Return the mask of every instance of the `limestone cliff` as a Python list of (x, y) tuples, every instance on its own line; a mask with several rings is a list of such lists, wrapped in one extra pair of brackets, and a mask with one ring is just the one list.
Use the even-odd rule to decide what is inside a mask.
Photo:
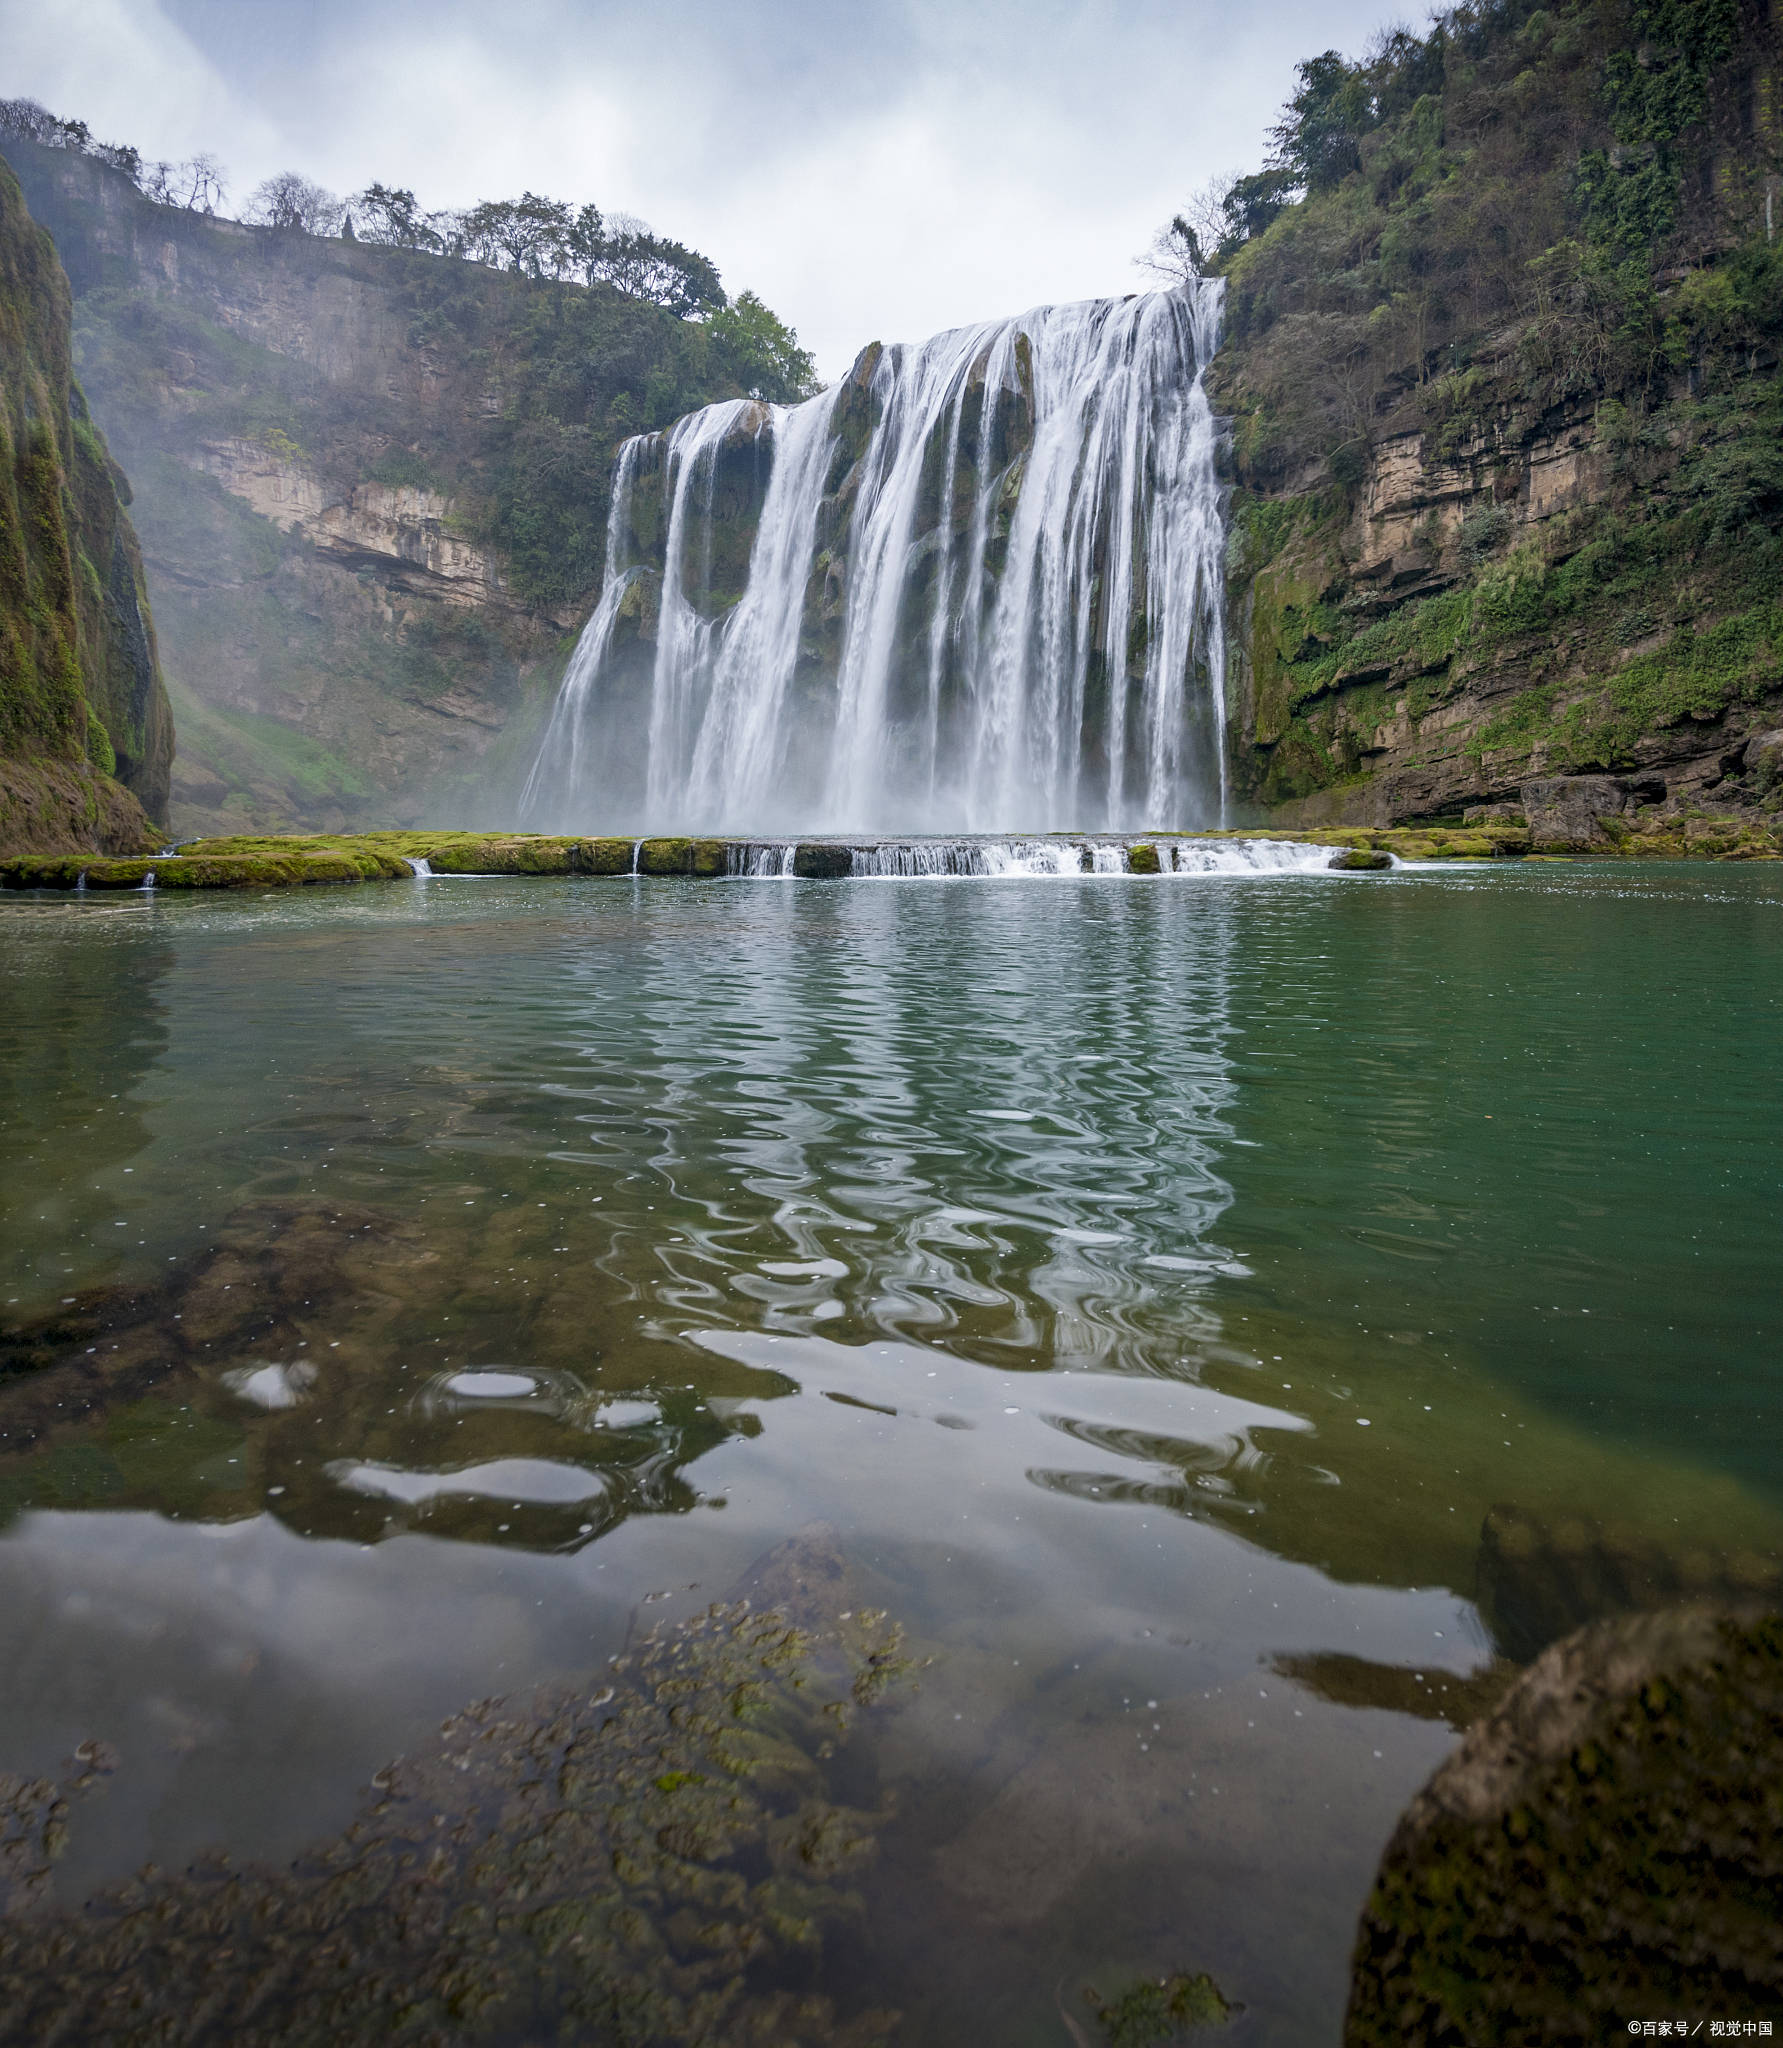
[(1748, 0), (1577, 0), (1459, 7), (1422, 39), (1392, 38), (1370, 62), (1310, 82), (1296, 108), (1317, 126), (1307, 194), (1224, 254), (1231, 318), (1216, 389), (1235, 420), (1230, 604), (1238, 782), (1283, 822), (1387, 823), (1495, 806), (1579, 806), (1534, 786), (1577, 777), (1599, 816), (1775, 813), (1783, 803), (1783, 380), (1783, 38), (1775, 15)]
[(166, 816), (173, 733), (135, 537), (125, 511), (130, 491), (93, 423), (71, 368), (71, 291), (49, 237), (30, 217), (17, 182), (0, 163), (0, 851), (140, 851), (161, 841), (151, 819)]
[(95, 158), (7, 138), (5, 148), (74, 281), (80, 371), (97, 415), (129, 469), (181, 731), (171, 807), (177, 832), (325, 828), (492, 816), (512, 794), (601, 571), (607, 469), (616, 440), (739, 388), (710, 329), (609, 289), (523, 277), (425, 252), (253, 227), (156, 203)]

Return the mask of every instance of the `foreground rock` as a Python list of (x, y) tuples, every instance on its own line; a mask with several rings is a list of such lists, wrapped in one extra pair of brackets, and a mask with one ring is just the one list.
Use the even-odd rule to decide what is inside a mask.
[(1596, 1623), (1548, 1649), (1411, 1804), (1386, 1851), (1357, 1936), (1345, 2048), (1453, 2048), (1606, 2041), (1646, 2016), (1771, 2015), (1783, 1988), (1783, 1617), (1690, 1608)]

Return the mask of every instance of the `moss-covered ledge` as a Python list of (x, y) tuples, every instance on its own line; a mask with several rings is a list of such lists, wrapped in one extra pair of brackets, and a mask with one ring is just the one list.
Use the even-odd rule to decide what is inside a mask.
[[(270, 889), (442, 876), (670, 877), (713, 878), (759, 872), (764, 842), (680, 837), (641, 839), (411, 830), (320, 836), (221, 838), (196, 841), (168, 853), (118, 858), (81, 854), (29, 854), (0, 859), (0, 888), (13, 890)], [(1159, 849), (1172, 843), (1270, 840), (1353, 852), (1390, 854), (1400, 861), (1502, 860), (1543, 854), (1550, 846), (1521, 822), (1430, 823), (1393, 827), (1239, 828), (1196, 834), (1155, 833), (1118, 837), (1128, 875), (1149, 876), (1171, 871)], [(1613, 820), (1601, 843), (1576, 849), (1589, 858), (1783, 859), (1783, 831), (1736, 819)], [(774, 843), (793, 857), (774, 871), (805, 879), (839, 879), (851, 873), (854, 849), (844, 840)], [(1082, 846), (1081, 835), (1036, 835)]]

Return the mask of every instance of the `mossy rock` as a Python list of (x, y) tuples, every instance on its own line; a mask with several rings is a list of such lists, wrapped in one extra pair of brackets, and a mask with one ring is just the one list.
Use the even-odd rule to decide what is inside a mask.
[[(368, 877), (357, 858), (343, 853), (306, 856), (288, 864), (265, 862), (266, 869), (277, 869), (281, 864), (289, 867), (291, 880), (307, 885), (359, 883), (378, 876)], [(258, 868), (262, 863), (250, 863)]]
[(507, 835), (445, 844), (426, 856), (437, 874), (505, 874), (566, 875), (577, 871), (577, 857), (583, 842), (568, 837), (520, 836)]
[(1126, 849), (1128, 871), (1134, 874), (1158, 874), (1161, 870), (1160, 858), (1156, 845), (1148, 843), (1136, 843)]
[(727, 849), (725, 842), (714, 840), (701, 840), (693, 843), (691, 870), (694, 875), (705, 877), (722, 876), (728, 872)]
[(1393, 865), (1392, 856), (1388, 853), (1367, 848), (1354, 847), (1341, 850), (1333, 854), (1326, 864), (1329, 869), (1344, 872), (1377, 872), (1390, 870)]
[[(299, 880), (359, 882), (362, 878), (356, 865), (339, 856), (291, 861), (244, 857), (229, 858), (177, 856), (152, 863), (157, 889), (275, 888), (289, 886)], [(298, 872), (324, 868), (325, 872)]]
[(1532, 2042), (1606, 2042), (1642, 2015), (1772, 2012), (1783, 1997), (1783, 1616), (1692, 1607), (1595, 1623), (1549, 1648), (1413, 1801), (1385, 1852), (1353, 1956), (1345, 2048), (1511, 2048)]
[(148, 877), (161, 863), (149, 858), (95, 860), (86, 867), (85, 878), (88, 889), (115, 890), (140, 888)]
[(1143, 1979), (1106, 2001), (1093, 1991), (1086, 1994), (1099, 2022), (1106, 2048), (1159, 2048), (1181, 2039), (1190, 2030), (1224, 2025), (1235, 2012), (1210, 1975), (1180, 1973), (1164, 1980)]
[(132, 1763), (90, 1742), (58, 1783), (0, 1773), (0, 1908), (29, 1901), (30, 1912), (0, 1911), (0, 2003), (6, 2040), (105, 2043), (176, 2041), (198, 2048), (308, 2048), (338, 2042), (489, 2044), (560, 2041), (750, 2048), (890, 2048), (897, 2014), (837, 2005), (807, 1984), (827, 1930), (859, 1921), (858, 1870), (873, 1854), (890, 1806), (842, 1803), (866, 1781), (832, 1761), (862, 1714), (910, 1671), (898, 1630), (879, 1612), (859, 1609), (807, 1631), (779, 1613), (732, 1605), (656, 1630), (588, 1681), (471, 1705), (375, 1774), (346, 1830), (273, 1867), (212, 1857), (181, 1874), (150, 1867), (79, 1906), (50, 1893), (51, 1868), (95, 1781)]
[(578, 841), (572, 850), (575, 872), (597, 875), (628, 875), (632, 869), (635, 842), (623, 839), (601, 838)]
[(72, 889), (76, 887), (85, 869), (92, 864), (91, 856), (22, 855), (0, 862), (0, 884), (10, 889)]
[(646, 839), (638, 847), (637, 872), (650, 875), (684, 875), (693, 871), (694, 842), (688, 838)]

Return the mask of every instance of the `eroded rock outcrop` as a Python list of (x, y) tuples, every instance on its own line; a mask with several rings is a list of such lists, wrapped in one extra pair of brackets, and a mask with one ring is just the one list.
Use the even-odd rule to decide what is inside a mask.
[(125, 510), (130, 491), (95, 427), (71, 368), (71, 292), (48, 235), (31, 220), (17, 182), (0, 163), (0, 851), (137, 851), (158, 842), (152, 819), (166, 816), (173, 734), (135, 536)]

